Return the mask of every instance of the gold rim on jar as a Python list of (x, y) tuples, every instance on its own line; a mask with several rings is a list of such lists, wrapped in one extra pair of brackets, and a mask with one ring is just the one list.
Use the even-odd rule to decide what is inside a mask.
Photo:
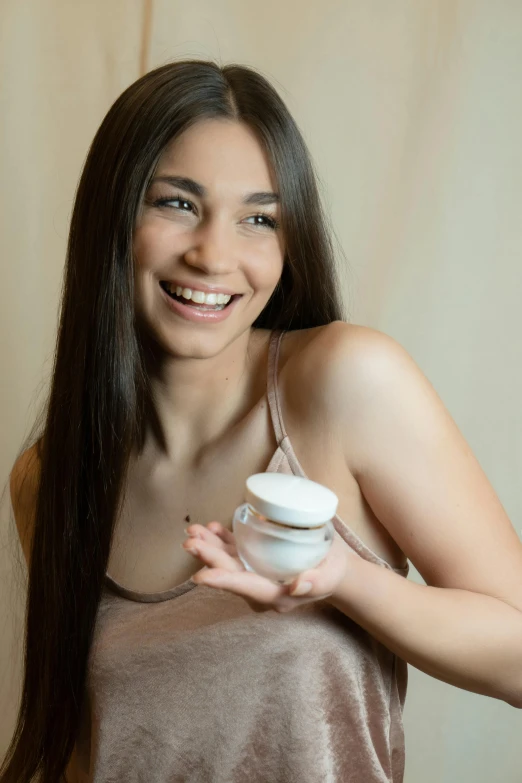
[(325, 526), (326, 523), (324, 522), (314, 526), (303, 527), (301, 526), (297, 527), (284, 523), (274, 520), (265, 516), (261, 514), (252, 506), (248, 503), (248, 507), (251, 514), (256, 517), (261, 521), (265, 521), (282, 528), (293, 530), (316, 530), (320, 528)]

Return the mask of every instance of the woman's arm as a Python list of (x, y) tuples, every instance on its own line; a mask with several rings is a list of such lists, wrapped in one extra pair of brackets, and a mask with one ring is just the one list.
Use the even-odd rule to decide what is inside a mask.
[(357, 623), (401, 658), (427, 674), (457, 687), (504, 701), (516, 708), (522, 708), (522, 612), (494, 597), (460, 589), (442, 588), (417, 584), (387, 569), (359, 558), (353, 558), (353, 566), (336, 593), (325, 600)]
[(501, 503), (473, 453), (435, 391), (408, 353), (389, 336), (371, 329), (336, 323), (326, 356), (331, 421), (343, 440), (347, 463), (371, 509), (427, 582), (421, 586), (371, 563), (357, 560), (331, 602), (401, 657), (432, 676), (468, 690), (496, 697), (522, 708), (522, 545)]
[(28, 567), (29, 567), (34, 521), (35, 504), (39, 478), (39, 460), (36, 443), (20, 455), (13, 466), (10, 476), (10, 493), (13, 512), (23, 553)]

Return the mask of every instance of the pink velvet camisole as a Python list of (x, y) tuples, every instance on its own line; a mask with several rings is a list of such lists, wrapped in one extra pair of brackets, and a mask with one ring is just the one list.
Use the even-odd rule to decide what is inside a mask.
[[(229, 592), (194, 583), (191, 579), (160, 593), (140, 593), (124, 588), (107, 575), (98, 613), (89, 661), (84, 712), (76, 746), (79, 783), (402, 783), (405, 757), (402, 715), (407, 687), (407, 664), (348, 617), (324, 601), (306, 605), (288, 613), (253, 611), (244, 599)], [(267, 395), (278, 446), (265, 470), (305, 476), (284, 427), (278, 395), (277, 370), (282, 330), (271, 334), (268, 359)], [(333, 520), (336, 531), (360, 557), (407, 577), (408, 568), (393, 568), (362, 541), (338, 515)]]

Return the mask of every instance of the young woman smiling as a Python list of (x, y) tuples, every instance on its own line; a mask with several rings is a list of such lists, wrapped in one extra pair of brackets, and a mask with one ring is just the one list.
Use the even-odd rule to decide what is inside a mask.
[[(333, 253), (308, 152), (294, 120), (270, 83), (252, 68), (194, 60), (168, 64), (141, 77), (116, 100), (95, 136), (80, 180), (71, 223), (55, 361), (43, 427), (23, 447), (10, 475), (12, 505), (29, 571), (24, 685), (17, 728), (0, 775), (1, 783), (172, 781), (221, 783), (267, 781), (400, 783), (404, 768), (403, 710), (409, 663), (446, 683), (522, 706), (522, 545), (485, 475), (430, 383), (399, 343), (375, 330), (347, 323), (343, 315)], [(267, 470), (306, 476), (331, 488), (339, 498), (334, 546), (320, 565), (284, 587), (243, 569), (230, 525), (249, 475)], [(406, 580), (410, 558), (428, 584)]]

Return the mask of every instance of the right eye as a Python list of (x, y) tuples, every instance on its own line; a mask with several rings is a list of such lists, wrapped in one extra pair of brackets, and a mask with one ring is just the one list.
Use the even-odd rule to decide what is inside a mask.
[[(182, 197), (183, 196), (178, 195), (173, 197), (163, 197), (156, 200), (152, 202), (153, 206), (158, 207), (164, 207), (174, 202), (179, 202), (184, 205), (188, 205), (189, 209), (193, 207), (193, 203), (189, 201)], [(185, 208), (183, 211), (187, 211)], [(176, 209), (178, 207), (173, 207)]]

